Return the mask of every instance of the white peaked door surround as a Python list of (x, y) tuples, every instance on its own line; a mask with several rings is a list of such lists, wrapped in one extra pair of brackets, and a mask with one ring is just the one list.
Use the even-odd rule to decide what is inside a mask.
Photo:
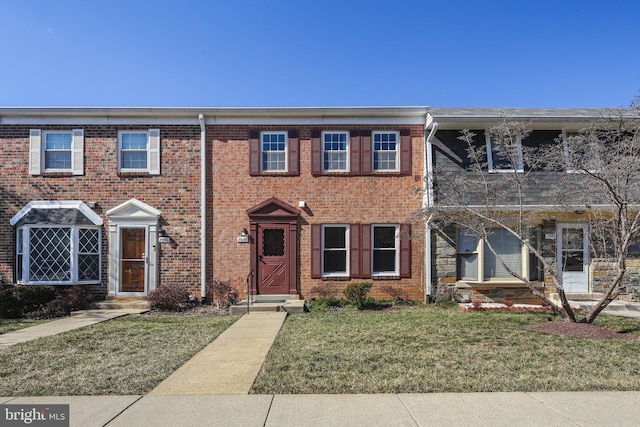
[(110, 210), (106, 214), (109, 221), (109, 275), (108, 294), (113, 296), (117, 295), (128, 296), (144, 296), (158, 287), (158, 262), (159, 258), (158, 243), (158, 235), (160, 211), (136, 199), (132, 199)]

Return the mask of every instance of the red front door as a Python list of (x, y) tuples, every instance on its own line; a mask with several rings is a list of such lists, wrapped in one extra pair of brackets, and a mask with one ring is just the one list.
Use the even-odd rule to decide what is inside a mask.
[(288, 246), (289, 236), (289, 224), (270, 224), (258, 227), (257, 258), (257, 290), (258, 294), (288, 294), (290, 278), (288, 264), (289, 250)]

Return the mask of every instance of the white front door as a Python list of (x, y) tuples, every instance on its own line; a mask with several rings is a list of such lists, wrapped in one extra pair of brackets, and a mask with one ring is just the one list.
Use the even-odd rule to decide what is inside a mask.
[(561, 273), (562, 284), (566, 293), (581, 293), (589, 291), (588, 250), (588, 229), (587, 224), (579, 223), (559, 223), (557, 226), (557, 260), (559, 273)]

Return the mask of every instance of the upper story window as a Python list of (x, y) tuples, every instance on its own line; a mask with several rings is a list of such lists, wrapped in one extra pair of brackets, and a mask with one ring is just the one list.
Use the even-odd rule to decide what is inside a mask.
[(524, 170), (522, 151), (522, 142), (520, 136), (496, 138), (487, 131), (485, 134), (486, 138), (487, 155), (488, 167), (490, 172), (523, 172)]
[(39, 129), (31, 129), (29, 134), (30, 140), (29, 165), (29, 173), (32, 175), (39, 175), (43, 173), (61, 172), (76, 175), (82, 175), (84, 172), (84, 133), (83, 129), (76, 129), (68, 131), (43, 131)]
[(562, 134), (563, 146), (567, 168), (567, 172), (571, 173), (590, 172), (595, 172), (599, 170), (601, 165), (597, 139), (591, 140), (588, 135), (575, 131), (564, 131)]
[(398, 154), (399, 132), (373, 132), (373, 171), (398, 171)]
[(72, 167), (72, 132), (48, 132), (44, 131), (44, 169), (48, 170), (71, 171)]
[(326, 171), (349, 172), (348, 163), (349, 132), (322, 132), (323, 170)]
[(261, 131), (257, 129), (253, 129), (249, 131), (249, 175), (255, 176), (275, 174), (279, 176), (295, 176), (299, 175), (299, 135), (297, 129), (292, 129), (285, 131)]
[(146, 131), (119, 131), (119, 153), (118, 157), (119, 171), (126, 172), (146, 172), (150, 174), (160, 174), (160, 168), (159, 154), (160, 148), (160, 137), (158, 129), (150, 129)]
[(287, 172), (287, 132), (261, 132), (261, 151), (262, 155), (261, 170), (264, 172)]

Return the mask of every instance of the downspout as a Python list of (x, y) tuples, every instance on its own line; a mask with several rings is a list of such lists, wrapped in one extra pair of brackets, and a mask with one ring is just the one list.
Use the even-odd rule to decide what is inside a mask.
[[(424, 130), (425, 140), (425, 153), (423, 170), (427, 172), (424, 183), (423, 200), (423, 213), (426, 208), (433, 206), (434, 202), (433, 179), (433, 170), (432, 147), (431, 140), (437, 131), (438, 127), (438, 122), (434, 121), (434, 117), (427, 113)], [(433, 212), (425, 222), (425, 279), (426, 283), (425, 302), (430, 303), (432, 291), (432, 276), (431, 259), (432, 255), (431, 246), (431, 228), (430, 224), (433, 218)]]
[(201, 254), (200, 265), (201, 273), (200, 277), (201, 283), (201, 301), (205, 301), (206, 297), (206, 257), (207, 253), (206, 248), (206, 207), (207, 203), (206, 194), (206, 130), (205, 122), (203, 114), (199, 114), (198, 119), (200, 127), (200, 142), (201, 146), (200, 149), (201, 163), (200, 167), (201, 171), (201, 192), (200, 196), (201, 212), (201, 230), (200, 234)]

